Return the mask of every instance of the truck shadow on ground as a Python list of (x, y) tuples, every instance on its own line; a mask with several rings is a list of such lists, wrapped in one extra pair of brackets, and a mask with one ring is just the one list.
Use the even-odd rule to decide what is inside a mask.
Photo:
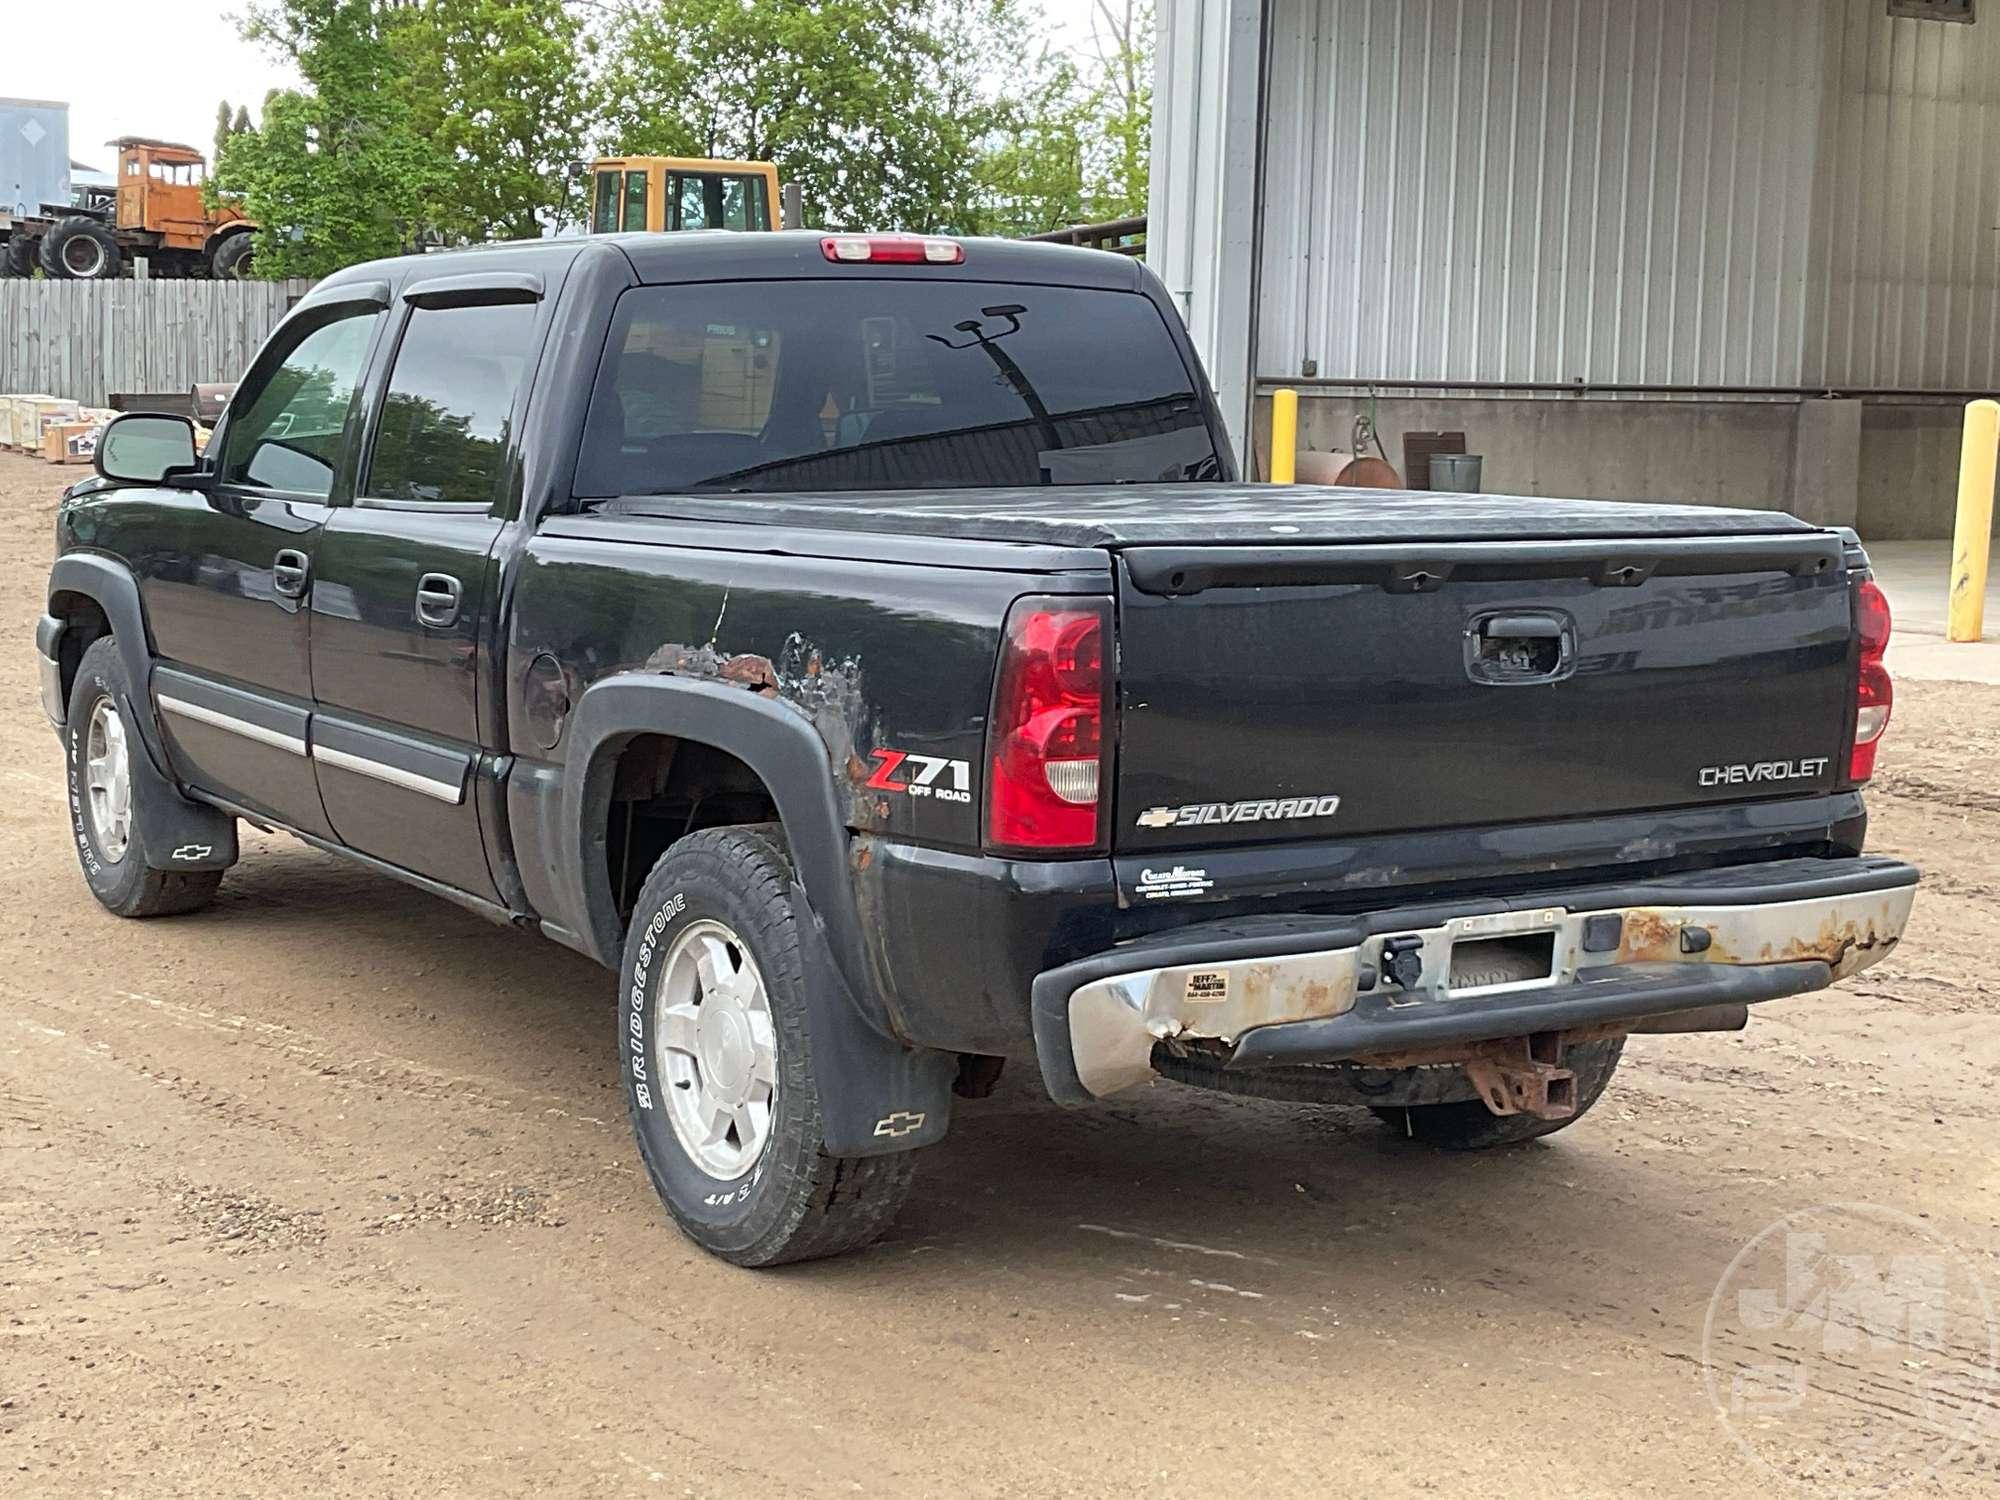
[[(1453, 1315), (1480, 1317), (1482, 1296), (1503, 1307), (1525, 1296), (1571, 1323), (1599, 1317), (1689, 1326), (1744, 1235), (1775, 1214), (1758, 1185), (1711, 1179), (1692, 1197), (1687, 1177), (1620, 1119), (1617, 1081), (1598, 1111), (1558, 1138), (1500, 1152), (1454, 1155), (1402, 1140), (1366, 1112), (1230, 1098), (1163, 1082), (1092, 1109), (1068, 1111), (1047, 1100), (1031, 1063), (1013, 1062), (993, 1098), (956, 1102), (952, 1135), (922, 1156), (913, 1197), (880, 1244), (857, 1256), (777, 1272), (858, 1298), (903, 1297), (970, 1272), (1055, 1273), (1081, 1284), (1069, 1294), (1244, 1323), (1371, 1315), (1401, 1325), (1417, 1295), (1470, 1294)], [(373, 873), (306, 849), (282, 845), (257, 851), (232, 873), (213, 912), (173, 926), (217, 945), (311, 945), (325, 1002), (356, 1030), (406, 1028), (414, 1006), (433, 1027), (424, 1043), (507, 1086), (572, 1101), (576, 1112), (622, 1120), (612, 1040), (615, 978), (606, 970), (532, 933), (509, 931)], [(630, 1199), (634, 1211), (666, 1225), (641, 1177)]]

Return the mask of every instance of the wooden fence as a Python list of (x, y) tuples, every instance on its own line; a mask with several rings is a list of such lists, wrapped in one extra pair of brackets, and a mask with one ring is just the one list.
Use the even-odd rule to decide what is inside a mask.
[(184, 392), (195, 382), (236, 381), (273, 327), (306, 290), (310, 282), (167, 280), (71, 281), (0, 279), (0, 394), (46, 394), (102, 406), (113, 392)]

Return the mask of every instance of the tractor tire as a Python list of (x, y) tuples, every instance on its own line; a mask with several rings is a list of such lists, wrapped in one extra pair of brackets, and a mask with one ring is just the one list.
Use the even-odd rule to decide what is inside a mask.
[(14, 233), (0, 248), (0, 277), (27, 279), (33, 276), (36, 265), (37, 240), (23, 233)]
[(122, 252), (114, 234), (96, 219), (80, 216), (71, 216), (60, 221), (42, 237), (37, 257), (44, 274), (52, 279), (97, 280), (118, 278), (122, 268)]
[(239, 232), (223, 239), (212, 248), (208, 260), (209, 275), (215, 280), (245, 280), (251, 275), (253, 236), (247, 232)]

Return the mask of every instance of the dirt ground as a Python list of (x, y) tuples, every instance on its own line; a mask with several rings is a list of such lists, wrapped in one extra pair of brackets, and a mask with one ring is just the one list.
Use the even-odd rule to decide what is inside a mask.
[[(1712, 1292), (1733, 1255), (1781, 1214), (1837, 1199), (1918, 1214), (2000, 1293), (2000, 998), (2000, 690), (1925, 683), (1904, 689), (1873, 801), (1876, 845), (1928, 870), (1908, 939), (1892, 959), (1838, 991), (1765, 1006), (1744, 1035), (1635, 1038), (1604, 1105), (1567, 1134), (1509, 1154), (1451, 1157), (1399, 1141), (1370, 1117), (1208, 1097), (1166, 1086), (1096, 1113), (1059, 1112), (1018, 1069), (991, 1100), (960, 1104), (950, 1140), (925, 1156), (912, 1202), (878, 1247), (839, 1261), (756, 1275), (706, 1259), (675, 1234), (636, 1164), (615, 1078), (611, 977), (577, 957), (283, 840), (251, 835), (215, 909), (190, 919), (122, 923), (89, 900), (66, 842), (59, 749), (37, 707), (31, 643), (64, 472), (3, 454), (0, 463), (0, 1054), (0, 1493), (13, 1494), (837, 1494), (1718, 1494), (1770, 1492), (1705, 1395), (1700, 1349)], [(1990, 1428), (1911, 1492), (2000, 1493), (2000, 1450)], [(1806, 1474), (1838, 1424), (1838, 1411), (1782, 1433)]]

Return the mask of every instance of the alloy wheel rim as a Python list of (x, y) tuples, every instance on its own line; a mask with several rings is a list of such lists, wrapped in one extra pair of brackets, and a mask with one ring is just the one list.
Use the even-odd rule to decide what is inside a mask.
[(767, 989), (749, 949), (726, 924), (704, 918), (681, 931), (662, 962), (655, 1010), (656, 1056), (661, 1062), (669, 1118), (681, 1146), (704, 1173), (725, 1181), (742, 1177), (755, 1165), (771, 1136), (778, 1085), (775, 1030)]
[(112, 699), (101, 698), (93, 709), (85, 746), (85, 780), (92, 837), (106, 861), (115, 864), (123, 859), (131, 844), (131, 782), (129, 749), (123, 721)]
[(80, 235), (69, 240), (62, 248), (61, 254), (65, 267), (76, 277), (86, 279), (93, 277), (101, 270), (106, 257), (104, 247), (93, 238)]

